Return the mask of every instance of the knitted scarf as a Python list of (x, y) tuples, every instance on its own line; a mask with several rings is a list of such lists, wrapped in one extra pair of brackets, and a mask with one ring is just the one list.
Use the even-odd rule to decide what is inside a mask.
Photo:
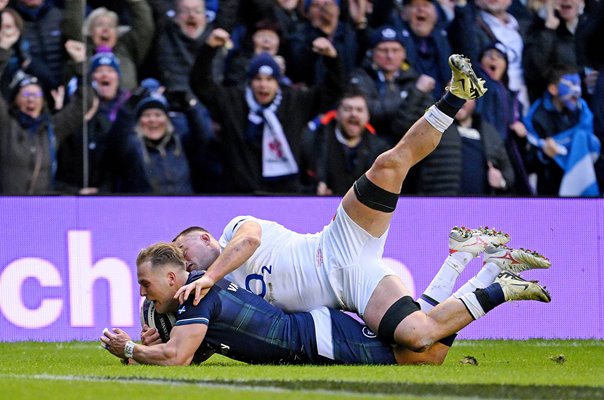
[(262, 174), (263, 178), (273, 178), (296, 174), (298, 173), (299, 169), (284, 133), (281, 123), (276, 116), (276, 112), (282, 100), (282, 95), (280, 89), (277, 93), (275, 98), (268, 106), (264, 106), (257, 103), (250, 88), (246, 86), (245, 99), (250, 110), (248, 116), (248, 122), (258, 128), (262, 128)]

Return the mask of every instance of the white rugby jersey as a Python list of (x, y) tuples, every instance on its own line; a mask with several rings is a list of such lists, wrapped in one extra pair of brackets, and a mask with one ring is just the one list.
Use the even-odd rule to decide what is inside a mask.
[(323, 306), (336, 308), (341, 306), (336, 297), (331, 287), (321, 258), (320, 243), (320, 233), (310, 234), (303, 234), (292, 231), (275, 222), (259, 219), (249, 216), (237, 216), (229, 222), (219, 240), (220, 246), (224, 248), (244, 221), (254, 221), (261, 225), (262, 231), (261, 245), (247, 261), (226, 277), (240, 286), (264, 298), (272, 304), (288, 312), (308, 311)]

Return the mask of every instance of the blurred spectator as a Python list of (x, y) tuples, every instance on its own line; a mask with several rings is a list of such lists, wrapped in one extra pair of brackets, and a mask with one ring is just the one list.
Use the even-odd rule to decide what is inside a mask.
[[(92, 99), (92, 106), (84, 116), (84, 121), (77, 133), (66, 138), (60, 142), (57, 154), (57, 189), (64, 193), (77, 194), (97, 194), (101, 185), (104, 174), (103, 160), (109, 147), (109, 132), (117, 116), (118, 112), (129, 98), (131, 93), (120, 88), (119, 76), (120, 72), (119, 61), (112, 52), (96, 53), (89, 61), (89, 82), (95, 93)], [(86, 148), (87, 163), (85, 163), (84, 152)]]
[(159, 34), (156, 52), (156, 61), (160, 75), (160, 81), (164, 83), (168, 91), (183, 91), (192, 95), (189, 83), (189, 75), (198, 50), (203, 44), (207, 36), (206, 31), (206, 20), (204, 0), (177, 0), (174, 19), (166, 23), (165, 30)]
[[(230, 32), (237, 22), (237, 16), (240, 0), (204, 0), (205, 18), (206, 22), (215, 27), (219, 27)], [(153, 16), (156, 26), (157, 31), (163, 31), (167, 23), (174, 18), (177, 12), (177, 0), (147, 0), (153, 11)]]
[(527, 131), (522, 120), (522, 107), (517, 98), (517, 94), (509, 89), (507, 85), (508, 80), (507, 73), (507, 52), (505, 46), (499, 42), (492, 42), (484, 48), (479, 59), (480, 64), (474, 67), (479, 76), (485, 79), (485, 85), (489, 90), (480, 98), (476, 102), (477, 113), (481, 115), (482, 119), (492, 125), (498, 132), (501, 139), (504, 143), (513, 166), (515, 175), (515, 186), (513, 193), (523, 195), (532, 195), (533, 191), (529, 183), (528, 175), (524, 163)]
[[(10, 7), (5, 7), (0, 13), (0, 31), (3, 31), (5, 36), (10, 37), (16, 35), (17, 39), (14, 45), (12, 45), (7, 64), (1, 77), (0, 82), (2, 94), (6, 100), (10, 97), (10, 90), (9, 85), (17, 71), (21, 71), (26, 72), (31, 75), (36, 75), (36, 71), (32, 69), (32, 60), (29, 51), (29, 42), (22, 37), (23, 27), (23, 21), (18, 13)], [(47, 90), (51, 86), (49, 81), (48, 84), (43, 86)]]
[(62, 33), (63, 16), (61, 9), (55, 7), (51, 1), (45, 0), (16, 0), (15, 4), (15, 8), (22, 18), (24, 22), (23, 37), (29, 45), (29, 53), (33, 60), (45, 66), (46, 72), (41, 83), (48, 86), (43, 88), (49, 91), (57, 87), (61, 84), (64, 76), (64, 65), (67, 60), (64, 57)]
[[(203, 15), (193, 13), (189, 11), (195, 9), (197, 1), (193, 2), (195, 6), (184, 5), (183, 12), (178, 12), (180, 0), (146, 0), (151, 8), (155, 27), (155, 35), (152, 43), (158, 43), (164, 35), (168, 35), (168, 43), (176, 45), (167, 53), (170, 57), (174, 56), (178, 57), (190, 53), (191, 48), (204, 40), (194, 36), (180, 37), (180, 29), (176, 29), (178, 25), (186, 24), (190, 28), (183, 28), (183, 31), (189, 31), (190, 36), (195, 31), (198, 24), (202, 21), (206, 33), (217, 27), (222, 28), (230, 32), (237, 22), (240, 0), (202, 0), (204, 11)], [(171, 90), (182, 90), (174, 88), (170, 78), (164, 75), (164, 65), (159, 65), (157, 61), (162, 61), (162, 53), (166, 50), (165, 46), (152, 46), (142, 66), (139, 70), (139, 76), (158, 78)], [(224, 65), (224, 57), (216, 57), (214, 64), (214, 76), (222, 81)], [(190, 69), (197, 49), (195, 49), (185, 65)], [(188, 80), (188, 74), (184, 74), (183, 78)]]
[(599, 156), (601, 147), (600, 142), (594, 134), (593, 123), (593, 116), (586, 103), (581, 97), (581, 86), (579, 74), (572, 67), (562, 66), (553, 69), (548, 80), (547, 90), (541, 99), (537, 100), (532, 106), (525, 118), (531, 152), (529, 168), (537, 174), (537, 194), (553, 196), (599, 196), (600, 192), (597, 183), (593, 164)]
[(281, 27), (281, 30), (284, 34), (284, 41), (288, 42), (289, 37), (297, 35), (300, 31), (306, 18), (302, 13), (301, 0), (275, 0), (274, 17)]
[(462, 165), (460, 195), (480, 195), (509, 193), (514, 186), (515, 175), (503, 142), (498, 133), (494, 128), (475, 113), (475, 100), (469, 100), (456, 115), (455, 124), (462, 143), (461, 149)]
[(194, 193), (190, 163), (185, 151), (186, 143), (183, 143), (182, 133), (176, 131), (168, 116), (168, 102), (161, 94), (154, 92), (137, 102), (132, 112), (121, 112), (112, 129), (112, 145), (111, 166), (107, 167), (110, 178), (109, 191), (116, 193), (143, 193), (163, 195), (185, 195)]
[(516, 18), (519, 23), (522, 32), (525, 32), (527, 28), (532, 22), (535, 12), (535, 7), (534, 3), (543, 3), (544, 0), (512, 0), (512, 4), (508, 7), (507, 11)]
[[(81, 127), (83, 115), (82, 91), (78, 90), (76, 95), (68, 105), (55, 114), (51, 114), (46, 105), (42, 89), (36, 77), (22, 73), (14, 75), (10, 104), (0, 97), (0, 120), (5, 122), (0, 126), (0, 192), (4, 194), (24, 195), (29, 194), (47, 194), (55, 192), (55, 177), (57, 165), (57, 147), (61, 140), (75, 133)], [(7, 38), (4, 31), (0, 31), (0, 71), (3, 71), (10, 54), (9, 50), (16, 40), (15, 36)], [(85, 48), (82, 42), (67, 41), (65, 47), (70, 56), (81, 66), (85, 58)]]
[(211, 62), (216, 52), (230, 40), (230, 35), (222, 29), (216, 29), (210, 35), (198, 54), (191, 75), (191, 86), (199, 98), (208, 108), (213, 119), (222, 126), (221, 136), (226, 156), (225, 173), (231, 190), (238, 193), (283, 192), (294, 193), (298, 191), (299, 174), (298, 157), (302, 134), (307, 122), (315, 115), (335, 103), (342, 90), (342, 72), (335, 48), (326, 38), (318, 38), (313, 43), (313, 48), (325, 58), (325, 64), (328, 68), (327, 80), (323, 85), (304, 90), (279, 85), (280, 67), (268, 53), (262, 53), (251, 61), (248, 71), (249, 85), (244, 89), (223, 86), (214, 81), (211, 74)]
[(84, 32), (88, 37), (88, 57), (97, 52), (112, 52), (120, 59), (121, 84), (125, 89), (132, 90), (138, 86), (138, 69), (142, 64), (151, 46), (155, 30), (151, 10), (146, 0), (125, 0), (132, 15), (132, 22), (130, 27), (118, 26), (119, 21), (117, 13), (104, 7), (97, 8), (90, 13), (84, 22)]
[[(400, 12), (395, 14), (394, 25), (397, 30), (402, 33), (403, 44), (406, 50), (407, 61), (419, 74), (431, 76), (436, 82), (432, 91), (433, 99), (440, 98), (450, 79), (450, 69), (448, 65), (448, 57), (453, 52), (461, 53), (472, 58), (475, 52), (473, 44), (472, 30), (468, 28), (472, 25), (471, 8), (465, 5), (454, 7), (454, 20), (449, 25), (444, 21), (439, 21), (439, 4), (434, 0), (406, 0)], [(463, 46), (452, 50), (452, 40)], [(464, 28), (459, 28), (460, 24)]]
[(270, 16), (276, 20), (280, 27), (280, 29), (283, 33), (284, 42), (287, 42), (289, 38), (299, 35), (304, 25), (305, 17), (302, 13), (301, 3), (304, 3), (300, 0), (275, 0), (273, 12)]
[[(475, 108), (475, 101), (470, 99), (458, 113), (454, 124), (445, 131), (437, 149), (414, 167), (419, 169), (418, 188), (414, 193), (425, 195), (455, 196), (462, 195), (487, 195), (508, 193), (514, 184), (514, 173), (503, 143), (495, 129), (474, 112)], [(406, 188), (406, 193), (410, 192), (410, 188)]]
[(113, 122), (115, 119), (119, 110), (126, 101), (131, 95), (130, 91), (122, 89), (120, 81), (121, 71), (120, 61), (112, 52), (100, 52), (90, 58), (90, 78), (91, 84), (100, 100), (99, 111), (108, 121)]
[[(599, 71), (598, 79), (594, 85), (594, 94), (597, 94), (592, 97), (592, 107), (594, 115), (594, 133), (602, 144), (604, 141), (604, 66), (602, 66)], [(601, 152), (599, 157), (595, 164), (596, 174), (599, 187), (604, 188), (604, 154)]]
[[(213, 123), (207, 109), (199, 102), (195, 96), (185, 91), (171, 91), (165, 93), (169, 108), (168, 115), (176, 131), (181, 136), (190, 165), (193, 188), (196, 193), (219, 193), (224, 192), (223, 166), (224, 158), (222, 144), (214, 131)], [(140, 83), (152, 89), (148, 82), (154, 80), (149, 78)], [(160, 86), (158, 81), (157, 91), (162, 92), (165, 88)]]
[(370, 41), (371, 49), (370, 58), (365, 61), (364, 65), (353, 72), (349, 83), (356, 87), (364, 93), (368, 101), (371, 123), (375, 128), (379, 136), (384, 139), (392, 146), (398, 142), (407, 130), (425, 111), (432, 103), (432, 92), (434, 88), (435, 80), (427, 75), (418, 75), (406, 60), (406, 50), (402, 44), (402, 37), (393, 27), (383, 26), (373, 32)]
[[(275, 24), (277, 29), (275, 31), (279, 32), (279, 48), (278, 53), (284, 58), (283, 65), (295, 63), (295, 59), (294, 55), (306, 42), (306, 29), (307, 19), (304, 13), (304, 0), (247, 0), (240, 3), (240, 12), (239, 25), (233, 30), (233, 41), (236, 49), (240, 46), (244, 48), (246, 47), (245, 37), (254, 32), (258, 23), (264, 23), (269, 21)], [(299, 71), (293, 73), (300, 75)], [(250, 43), (248, 47), (252, 47)]]
[(262, 20), (257, 23), (250, 35), (249, 39), (244, 41), (239, 48), (232, 51), (227, 58), (225, 68), (225, 74), (223, 83), (227, 86), (233, 86), (245, 87), (247, 78), (246, 75), (250, 60), (257, 55), (263, 53), (267, 53), (273, 56), (280, 65), (281, 69), (281, 85), (291, 84), (291, 82), (286, 76), (286, 69), (285, 60), (278, 54), (281, 40), (281, 32), (278, 24), (269, 20)]
[(523, 110), (527, 111), (529, 104), (529, 100), (526, 85), (524, 78), (523, 59), (524, 40), (520, 25), (514, 16), (507, 12), (513, 0), (476, 0), (476, 4), (479, 8), (479, 10), (476, 22), (478, 27), (477, 31), (478, 48), (481, 49), (486, 47), (490, 43), (497, 41), (501, 42), (507, 48), (508, 72), (508, 87), (513, 91), (518, 93), (518, 98), (523, 106)]
[(300, 36), (292, 36), (288, 38), (288, 49), (285, 54), (289, 77), (293, 83), (302, 83), (308, 86), (312, 86), (325, 79), (327, 67), (323, 63), (324, 59), (317, 54), (311, 46), (316, 38), (322, 37), (328, 39), (334, 46), (342, 63), (345, 74), (349, 74), (360, 62), (364, 54), (364, 48), (359, 43), (358, 35), (365, 35), (366, 25), (356, 26), (348, 20), (341, 19), (341, 0), (304, 0), (304, 8), (307, 20)]
[[(594, 132), (602, 144), (604, 141), (604, 54), (601, 41), (604, 36), (604, 2), (600, 1), (597, 6), (586, 30), (585, 50), (586, 64), (592, 67), (591, 75), (591, 79), (596, 79), (592, 82), (587, 82), (587, 91), (591, 92), (590, 107), (594, 115)], [(601, 154), (595, 165), (599, 188), (604, 188), (604, 154)]]
[[(76, 134), (66, 137), (59, 145), (57, 155), (57, 163), (56, 186), (58, 191), (69, 194), (94, 194), (98, 193), (103, 173), (101, 162), (107, 149), (107, 134), (112, 124), (98, 111), (99, 103), (98, 96), (93, 96), (92, 106), (84, 116), (84, 123)], [(87, 166), (84, 162), (84, 149), (87, 149)]]
[(313, 126), (305, 132), (301, 148), (300, 165), (302, 172), (303, 191), (309, 193), (320, 195), (334, 195), (343, 196), (357, 179), (372, 165), (377, 156), (388, 149), (388, 145), (375, 135), (374, 129), (369, 124), (369, 111), (366, 99), (363, 92), (353, 89), (344, 94), (336, 110), (327, 113), (317, 120)]
[[(82, 27), (83, 27), (83, 17), (85, 13), (87, 2), (76, 0), (67, 0), (62, 2), (53, 1), (62, 11), (63, 16), (62, 27), (62, 32), (63, 40), (73, 40), (83, 42), (85, 42), (85, 39)], [(59, 3), (66, 3), (63, 5), (57, 4)]]
[(582, 14), (585, 5), (583, 0), (545, 0), (544, 6), (545, 14), (545, 20), (537, 14), (527, 32), (525, 36), (525, 44), (523, 57), (526, 81), (530, 100), (534, 101), (540, 97), (546, 89), (547, 74), (552, 66), (559, 65), (575, 66), (582, 70), (579, 60), (584, 57), (578, 55), (577, 43), (584, 40), (581, 28), (586, 26), (586, 16)]

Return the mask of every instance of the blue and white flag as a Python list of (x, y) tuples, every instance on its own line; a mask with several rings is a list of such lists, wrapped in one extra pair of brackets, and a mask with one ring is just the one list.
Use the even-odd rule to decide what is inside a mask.
[[(567, 130), (551, 136), (559, 146), (558, 154), (554, 158), (555, 162), (565, 171), (562, 179), (559, 191), (560, 196), (600, 196), (595, 173), (594, 164), (600, 154), (601, 144), (593, 131), (593, 115), (584, 100), (580, 99), (581, 116), (578, 124)], [(531, 144), (543, 149), (544, 140), (536, 135), (532, 127), (527, 126), (528, 134), (527, 138)]]

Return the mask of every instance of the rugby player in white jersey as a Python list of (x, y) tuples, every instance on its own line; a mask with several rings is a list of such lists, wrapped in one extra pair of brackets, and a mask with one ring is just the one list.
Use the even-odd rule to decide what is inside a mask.
[[(535, 300), (550, 302), (549, 294), (536, 283), (522, 280), (518, 275), (510, 274), (489, 286), (448, 298), (436, 299), (436, 306), (427, 313), (422, 312), (399, 277), (384, 265), (381, 258), (390, 223), (403, 182), (410, 168), (433, 151), (465, 100), (481, 96), (486, 90), (471, 68), (469, 60), (460, 55), (452, 55), (448, 61), (454, 74), (448, 92), (411, 127), (396, 146), (380, 155), (370, 169), (358, 180), (344, 197), (333, 220), (318, 234), (302, 234), (290, 231), (276, 223), (248, 217), (237, 217), (228, 224), (219, 242), (207, 231), (196, 229), (185, 230), (175, 238), (176, 244), (183, 249), (185, 257), (192, 267), (206, 270), (204, 276), (179, 290), (175, 296), (183, 303), (194, 290), (196, 305), (217, 281), (225, 277), (263, 297), (271, 303), (287, 311), (308, 311), (323, 306), (356, 312), (382, 340), (419, 352), (424, 351), (440, 340), (446, 338), (498, 305), (509, 300)], [(453, 257), (457, 252), (470, 258), (483, 251), (487, 244), (502, 243), (498, 235), (484, 234), (480, 231), (452, 231), (449, 238)], [(544, 259), (527, 252), (502, 247), (493, 251), (492, 259), (500, 261), (515, 257), (529, 258), (532, 269)], [(473, 251), (462, 251), (469, 242)]]

